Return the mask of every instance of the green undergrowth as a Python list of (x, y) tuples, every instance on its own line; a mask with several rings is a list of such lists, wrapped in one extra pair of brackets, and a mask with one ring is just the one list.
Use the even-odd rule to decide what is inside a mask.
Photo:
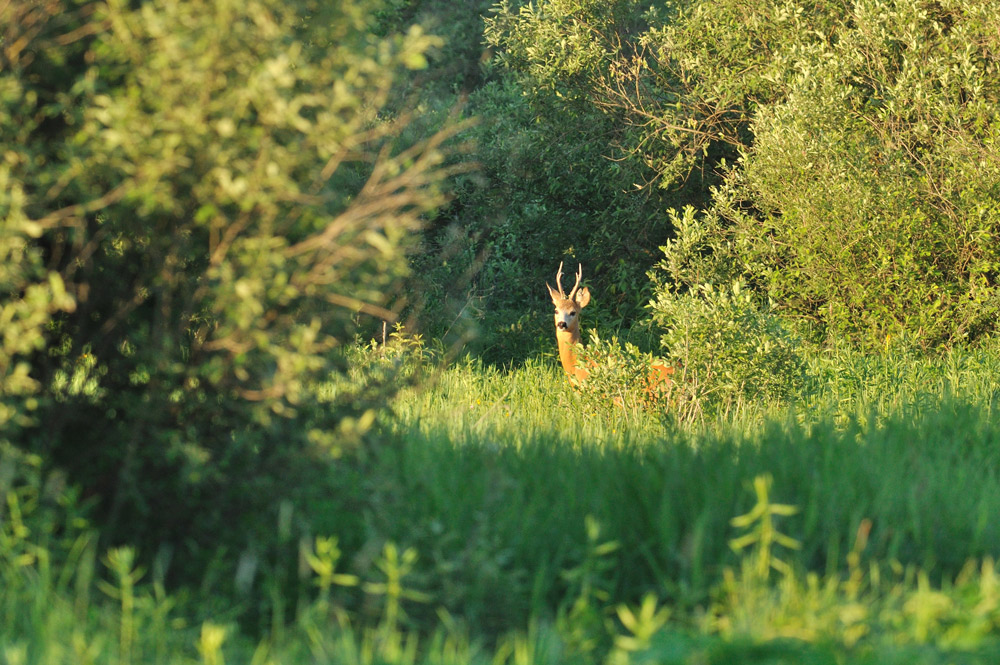
[[(398, 405), (397, 432), (406, 443), (389, 452), (400, 475), (395, 481), (423, 498), (420, 505), (398, 506), (408, 517), (396, 521), (395, 539), (444, 510), (449, 524), (471, 523), (488, 509), (490, 536), (503, 542), (508, 556), (538, 547), (548, 556), (574, 548), (587, 515), (594, 517), (622, 547), (615, 584), (628, 595), (640, 595), (652, 578), (670, 588), (677, 600), (697, 602), (723, 567), (734, 563), (728, 521), (747, 508), (749, 482), (760, 474), (770, 474), (783, 502), (797, 506), (800, 512), (787, 520), (802, 545), (794, 560), (802, 569), (832, 574), (840, 569), (861, 523), (874, 523), (867, 553), (878, 560), (895, 560), (955, 575), (968, 560), (998, 552), (1000, 533), (990, 517), (1000, 506), (998, 429), (992, 418), (992, 379), (972, 370), (991, 367), (992, 359), (951, 359), (939, 366), (923, 365), (889, 373), (887, 366), (860, 363), (850, 371), (864, 371), (872, 382), (883, 377), (884, 390), (859, 399), (848, 371), (841, 372), (824, 392), (799, 405), (773, 405), (687, 430), (672, 429), (670, 421), (600, 409), (570, 389), (561, 375), (538, 364), (510, 374), (468, 365), (447, 371), (432, 389)], [(516, 549), (524, 534), (546, 533), (545, 542)], [(540, 558), (524, 565), (531, 571), (547, 562)]]
[(810, 360), (809, 391), (797, 402), (751, 405), (684, 428), (666, 416), (605, 406), (572, 389), (551, 358), (506, 371), (463, 361), (441, 369), (416, 344), (404, 353), (368, 361), (406, 364), (419, 353), (419, 365), (387, 416), (370, 423), (367, 454), (343, 460), (343, 472), (310, 502), (278, 511), (279, 560), (250, 571), (248, 552), (221, 552), (199, 588), (171, 588), (168, 563), (129, 548), (103, 546), (75, 489), (33, 457), (5, 448), (0, 473), (0, 576), (0, 663), (226, 663), (994, 663), (1000, 655), (1000, 579), (994, 562), (1000, 540), (1000, 428), (993, 418), (995, 353), (973, 350), (939, 357), (861, 357), (832, 353)]
[[(696, 419), (678, 420), (669, 403), (653, 409), (643, 409), (630, 399), (623, 405), (606, 394), (572, 390), (554, 359), (531, 359), (514, 371), (467, 360), (425, 374), (423, 384), (402, 394), (393, 404), (393, 426), (398, 432), (435, 430), (455, 441), (476, 441), (499, 435), (509, 442), (521, 441), (538, 431), (581, 445), (607, 446), (660, 444), (663, 439), (698, 438), (724, 432), (750, 434), (775, 421), (792, 418), (808, 428), (820, 422), (832, 421), (836, 428), (857, 420), (882, 422), (886, 417), (916, 414), (939, 407), (945, 401), (974, 405), (990, 415), (1000, 400), (1000, 345), (994, 342), (972, 349), (955, 349), (933, 356), (910, 350), (887, 349), (885, 354), (863, 354), (843, 349), (815, 350), (807, 355), (804, 385), (786, 399), (753, 398), (734, 400), (724, 409)], [(614, 368), (601, 368), (604, 373), (612, 376)]]

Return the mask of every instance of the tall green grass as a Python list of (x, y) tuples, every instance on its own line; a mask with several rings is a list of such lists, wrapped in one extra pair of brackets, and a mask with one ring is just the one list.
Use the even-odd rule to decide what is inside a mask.
[[(667, 416), (609, 407), (572, 390), (554, 363), (537, 361), (516, 370), (499, 370), (468, 361), (439, 369), (423, 360), (425, 382), (406, 390), (369, 432), (369, 447), (291, 516), (283, 508), (273, 529), (285, 553), (248, 583), (219, 577), (244, 575), (248, 552), (221, 552), (202, 589), (167, 590), (164, 571), (144, 565), (129, 549), (102, 550), (73, 489), (56, 475), (45, 476), (40, 462), (4, 448), (0, 486), (5, 500), (0, 515), (0, 662), (502, 663), (994, 662), (1000, 654), (1000, 581), (993, 564), (1000, 542), (1000, 428), (993, 418), (1000, 354), (988, 351), (955, 352), (941, 357), (866, 357), (840, 353), (811, 359), (812, 388), (797, 402), (744, 405), (711, 421), (681, 428)], [(262, 608), (264, 629), (246, 631), (242, 617), (250, 606)]]
[(848, 573), (848, 558), (860, 529), (869, 528), (862, 559), (924, 572), (933, 583), (955, 578), (971, 561), (986, 560), (1000, 550), (1000, 442), (1000, 432), (992, 417), (997, 395), (998, 355), (988, 350), (953, 351), (941, 356), (870, 357), (841, 352), (812, 357), (808, 390), (798, 402), (750, 404), (688, 429), (675, 429), (670, 420), (595, 404), (570, 389), (557, 368), (532, 363), (513, 373), (468, 364), (454, 367), (438, 377), (432, 390), (411, 393), (398, 403), (394, 431), (406, 443), (392, 453), (401, 497), (422, 497), (385, 510), (404, 517), (378, 523), (394, 539), (413, 542), (442, 561), (456, 561), (444, 570), (469, 571), (466, 558), (493, 563), (493, 570), (508, 569), (501, 602), (490, 597), (496, 581), (470, 573), (453, 584), (494, 608), (509, 608), (497, 623), (504, 626), (520, 613), (545, 614), (576, 592), (571, 583), (553, 571), (575, 569), (586, 561), (585, 523), (591, 518), (601, 526), (602, 538), (618, 544), (602, 582), (609, 597), (635, 602), (648, 591), (693, 615), (706, 610), (725, 570), (740, 566), (740, 557), (728, 545), (735, 532), (729, 520), (751, 508), (753, 479), (764, 474), (772, 476), (776, 498), (799, 509), (783, 526), (802, 546), (784, 556), (797, 574), (836, 579)]
[[(420, 503), (397, 506), (406, 518), (384, 522), (395, 539), (413, 538), (435, 549), (442, 545), (431, 524), (449, 524), (463, 531), (462, 546), (475, 541), (474, 520), (488, 510), (490, 533), (528, 569), (564, 564), (566, 553), (579, 549), (586, 516), (593, 516), (621, 546), (616, 585), (632, 598), (651, 586), (706, 591), (706, 581), (736, 558), (728, 546), (730, 518), (747, 510), (749, 482), (762, 473), (770, 474), (782, 501), (801, 508), (789, 525), (804, 544), (796, 558), (802, 569), (833, 572), (844, 565), (843, 556), (863, 520), (874, 523), (868, 554), (955, 573), (970, 559), (1000, 551), (1000, 524), (989, 517), (1000, 512), (1000, 431), (991, 418), (994, 390), (988, 375), (961, 373), (963, 360), (945, 364), (916, 366), (890, 376), (883, 365), (858, 363), (834, 377), (825, 392), (800, 405), (771, 405), (693, 430), (677, 431), (651, 417), (596, 409), (570, 390), (556, 372), (532, 364), (514, 375), (468, 365), (450, 369), (430, 392), (415, 394), (399, 405), (394, 429), (405, 443), (390, 453), (401, 497), (421, 496)], [(884, 376), (883, 390), (869, 392), (854, 375)]]

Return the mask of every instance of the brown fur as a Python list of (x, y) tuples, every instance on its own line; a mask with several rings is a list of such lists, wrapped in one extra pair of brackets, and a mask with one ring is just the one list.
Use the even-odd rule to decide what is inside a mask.
[(580, 312), (590, 301), (590, 293), (587, 287), (579, 288), (579, 283), (582, 276), (582, 265), (577, 274), (575, 286), (568, 296), (563, 291), (561, 283), (562, 267), (561, 263), (556, 278), (558, 290), (546, 284), (555, 308), (555, 322), (560, 361), (567, 376), (578, 381), (586, 380), (588, 374), (587, 370), (578, 366), (575, 347), (580, 341)]
[[(562, 263), (560, 263), (556, 278), (558, 290), (546, 284), (555, 309), (554, 321), (556, 326), (556, 335), (560, 361), (565, 372), (572, 382), (581, 382), (586, 380), (589, 374), (587, 369), (578, 365), (576, 347), (581, 338), (580, 327), (580, 311), (589, 304), (591, 295), (587, 287), (579, 288), (582, 277), (582, 264), (578, 269), (576, 276), (576, 283), (569, 295), (565, 294), (561, 285)], [(650, 372), (646, 381), (645, 391), (652, 397), (663, 388), (670, 387), (675, 367), (659, 364), (650, 365)]]

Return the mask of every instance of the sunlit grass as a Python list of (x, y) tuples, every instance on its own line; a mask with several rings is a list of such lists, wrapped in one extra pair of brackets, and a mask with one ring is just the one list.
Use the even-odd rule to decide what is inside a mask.
[[(998, 354), (972, 350), (933, 358), (879, 358), (834, 353), (812, 359), (813, 390), (794, 402), (745, 405), (686, 428), (667, 417), (600, 404), (571, 388), (556, 363), (543, 359), (509, 371), (463, 361), (439, 370), (424, 356), (420, 382), (404, 391), (375, 427), (376, 442), (362, 464), (336, 481), (342, 495), (298, 509), (311, 526), (285, 564), (298, 596), (282, 596), (288, 576), (259, 580), (226, 611), (223, 598), (200, 600), (196, 589), (167, 592), (160, 573), (141, 564), (129, 549), (101, 551), (69, 488), (44, 483), (39, 460), (5, 456), (1, 517), (0, 662), (391, 663), (980, 662), (999, 654), (1000, 586), (992, 559), (1000, 544), (1000, 426), (993, 422)], [(273, 618), (263, 632), (242, 629), (237, 606), (253, 602)], [(231, 571), (222, 552), (216, 576)]]
[(844, 350), (816, 351), (808, 355), (808, 382), (803, 392), (788, 401), (745, 400), (736, 403), (729, 411), (713, 414), (688, 425), (679, 425), (673, 418), (668, 404), (660, 413), (616, 406), (610, 399), (594, 399), (573, 389), (556, 362), (551, 359), (533, 359), (514, 370), (485, 366), (473, 359), (431, 372), (423, 383), (401, 395), (393, 404), (392, 428), (401, 433), (415, 429), (427, 435), (432, 431), (456, 443), (486, 443), (519, 445), (538, 436), (558, 438), (563, 445), (586, 446), (659, 445), (666, 441), (695, 442), (702, 437), (720, 434), (751, 434), (777, 421), (791, 419), (808, 428), (817, 423), (881, 422), (894, 415), (919, 413), (939, 406), (945, 399), (978, 406), (989, 416), (1000, 399), (1000, 353), (991, 347), (973, 349), (957, 349), (938, 355), (903, 354), (869, 355)]
[(459, 363), (432, 376), (429, 385), (406, 393), (394, 403), (394, 430), (403, 433), (414, 428), (424, 434), (447, 438), (455, 444), (486, 444), (519, 446), (539, 438), (555, 439), (571, 447), (615, 447), (652, 441), (669, 432), (657, 415), (635, 410), (626, 411), (587, 400), (569, 385), (562, 370), (545, 362), (533, 360), (514, 371), (485, 367), (474, 361)]

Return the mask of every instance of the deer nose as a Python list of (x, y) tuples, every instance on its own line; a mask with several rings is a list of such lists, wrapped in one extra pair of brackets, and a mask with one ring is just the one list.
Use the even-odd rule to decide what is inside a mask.
[(556, 325), (557, 329), (563, 330), (567, 328), (567, 325), (565, 321), (559, 321)]

